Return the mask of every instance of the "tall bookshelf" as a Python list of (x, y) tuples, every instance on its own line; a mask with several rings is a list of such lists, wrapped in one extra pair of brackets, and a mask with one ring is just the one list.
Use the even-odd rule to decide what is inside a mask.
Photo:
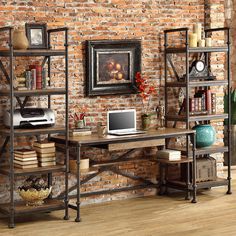
[[(69, 153), (68, 144), (69, 130), (68, 107), (68, 28), (51, 29), (47, 30), (48, 44), (48, 48), (44, 49), (39, 49), (17, 50), (13, 49), (12, 41), (13, 37), (13, 27), (4, 27), (0, 29), (0, 33), (7, 35), (8, 48), (0, 50), (0, 68), (9, 86), (9, 89), (0, 90), (0, 97), (7, 97), (10, 101), (10, 128), (1, 127), (0, 134), (3, 137), (4, 141), (0, 151), (0, 155), (3, 156), (9, 144), (10, 155), (7, 159), (8, 164), (0, 167), (0, 174), (8, 176), (9, 180), (9, 202), (0, 205), (0, 212), (9, 217), (9, 228), (15, 228), (15, 217), (25, 214), (31, 214), (41, 212), (47, 212), (64, 209), (65, 211), (65, 215), (64, 219), (68, 219), (68, 193)], [(53, 134), (64, 134), (66, 137), (65, 141), (66, 151), (64, 160), (64, 164), (56, 164), (55, 166), (31, 168), (27, 169), (18, 169), (14, 167), (14, 143), (16, 138), (20, 136), (35, 136), (39, 142), (42, 135), (48, 135), (48, 139)], [(49, 78), (51, 75), (51, 57), (55, 57), (60, 56), (64, 58), (65, 71), (64, 76), (64, 87), (56, 88), (51, 88), (36, 90), (27, 90), (19, 91), (14, 88), (14, 77), (15, 59), (23, 57), (26, 58), (33, 59), (37, 56), (37, 60), (42, 59), (42, 67), (47, 66), (48, 74)], [(64, 125), (44, 128), (16, 129), (13, 125), (13, 121), (14, 105), (13, 100), (15, 97), (19, 105), (20, 109), (24, 109), (29, 98), (32, 97), (47, 96), (47, 107), (51, 109), (51, 97), (55, 95), (60, 95), (64, 96), (65, 112), (65, 116)], [(56, 172), (60, 172), (64, 173), (65, 183), (65, 192), (64, 201), (55, 199), (50, 195), (43, 205), (39, 206), (26, 206), (24, 202), (19, 202), (15, 200), (15, 189), (17, 188), (15, 180), (18, 176), (41, 175), (47, 175), (48, 186), (52, 186), (52, 175)], [(57, 34), (59, 31), (64, 35), (64, 49), (57, 50), (51, 48), (51, 34)], [(6, 60), (9, 65), (9, 70), (5, 68), (3, 60)]]

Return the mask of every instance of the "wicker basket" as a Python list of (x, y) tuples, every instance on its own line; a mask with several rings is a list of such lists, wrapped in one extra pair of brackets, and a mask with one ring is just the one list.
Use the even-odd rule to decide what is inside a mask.
[(26, 191), (22, 189), (18, 191), (19, 193), (19, 194), (24, 201), (26, 201), (26, 205), (29, 206), (38, 206), (43, 204), (44, 203), (44, 199), (46, 199), (49, 195), (51, 191), (52, 187), (44, 189), (38, 190), (32, 188)]

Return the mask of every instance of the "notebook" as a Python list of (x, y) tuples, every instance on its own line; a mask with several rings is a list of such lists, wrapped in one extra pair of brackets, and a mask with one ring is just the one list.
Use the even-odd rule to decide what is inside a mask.
[(136, 130), (136, 111), (135, 109), (131, 109), (129, 110), (122, 110), (108, 111), (107, 116), (107, 122), (108, 134), (115, 135), (120, 135), (118, 136), (127, 135), (141, 134), (146, 132), (141, 130)]

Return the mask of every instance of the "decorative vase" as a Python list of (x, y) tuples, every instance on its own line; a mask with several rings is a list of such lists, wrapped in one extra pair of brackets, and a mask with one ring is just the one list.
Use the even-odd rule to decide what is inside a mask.
[(23, 50), (27, 49), (29, 45), (29, 43), (24, 30), (18, 29), (19, 30), (14, 30), (13, 33), (13, 39), (12, 44), (13, 42), (13, 47), (14, 49)]
[(143, 130), (148, 130), (150, 127), (151, 121), (151, 117), (149, 115), (145, 114), (144, 114), (141, 116), (142, 120), (142, 126)]
[(214, 127), (208, 124), (204, 124), (206, 125), (198, 125), (193, 127), (194, 130), (196, 130), (196, 147), (205, 147), (210, 146), (214, 143), (216, 138), (215, 139), (216, 133)]

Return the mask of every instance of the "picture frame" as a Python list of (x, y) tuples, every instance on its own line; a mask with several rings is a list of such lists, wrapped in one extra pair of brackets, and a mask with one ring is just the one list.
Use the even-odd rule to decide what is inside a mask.
[(141, 71), (141, 40), (90, 40), (86, 41), (86, 96), (109, 95), (126, 94), (137, 93), (135, 78), (135, 74), (139, 71)]
[(29, 43), (29, 49), (47, 49), (47, 27), (46, 23), (41, 24), (37, 23), (26, 23), (25, 26), (26, 31), (26, 35), (28, 39)]

